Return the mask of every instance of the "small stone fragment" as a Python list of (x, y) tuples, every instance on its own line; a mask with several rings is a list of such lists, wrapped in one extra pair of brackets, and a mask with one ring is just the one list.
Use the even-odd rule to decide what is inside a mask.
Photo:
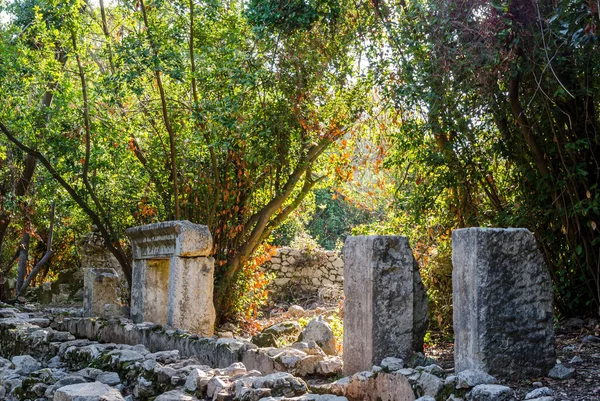
[(583, 359), (580, 356), (576, 355), (570, 360), (570, 364), (579, 364), (583, 363)]
[(496, 383), (496, 379), (492, 376), (480, 370), (470, 369), (458, 373), (457, 375), (456, 389), (467, 389), (472, 388), (478, 385), (485, 384), (491, 384)]
[(386, 357), (381, 361), (380, 365), (385, 371), (392, 372), (397, 371), (405, 367), (403, 359), (399, 358), (391, 357)]
[(59, 388), (54, 395), (53, 401), (100, 401), (98, 400), (107, 401), (125, 401), (119, 391), (105, 384), (97, 382), (91, 383), (75, 384)]
[(444, 386), (444, 381), (438, 377), (432, 374), (426, 372), (422, 372), (417, 380), (417, 385), (425, 396), (437, 397), (439, 393), (443, 390)]
[(327, 355), (337, 355), (336, 340), (330, 325), (325, 322), (321, 315), (319, 317), (312, 319), (305, 328), (300, 335), (299, 340), (306, 342), (312, 341), (316, 342)]
[(492, 384), (482, 384), (475, 387), (468, 393), (466, 397), (467, 401), (507, 401), (512, 399), (513, 392), (509, 387), (500, 385)]
[(554, 393), (553, 390), (547, 387), (543, 387), (535, 389), (534, 390), (526, 394), (525, 399), (527, 400), (534, 399), (546, 396), (553, 396)]
[(197, 398), (190, 395), (180, 390), (173, 390), (164, 393), (155, 398), (155, 401), (198, 401)]
[(12, 363), (17, 374), (26, 375), (31, 373), (41, 368), (41, 364), (35, 359), (29, 355), (19, 355), (21, 356), (16, 356), (11, 359)]
[(585, 343), (600, 343), (600, 337), (592, 335), (587, 335), (583, 338), (582, 342)]
[(554, 379), (563, 380), (573, 377), (575, 373), (575, 369), (570, 368), (560, 363), (558, 364), (557, 364), (552, 368), (548, 374), (548, 378), (549, 377)]
[(96, 377), (96, 381), (112, 386), (115, 386), (121, 383), (121, 381), (119, 375), (115, 372), (105, 372), (100, 374)]
[(207, 396), (209, 399), (216, 400), (216, 398), (217, 394), (228, 387), (227, 383), (219, 377), (213, 377), (208, 381), (207, 386)]
[(303, 317), (305, 314), (305, 309), (298, 305), (291, 305), (288, 309), (288, 314), (289, 312), (291, 316), (296, 318), (299, 317)]

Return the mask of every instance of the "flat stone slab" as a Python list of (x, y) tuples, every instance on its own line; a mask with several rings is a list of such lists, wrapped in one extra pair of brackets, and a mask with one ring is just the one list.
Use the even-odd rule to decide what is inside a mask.
[(192, 223), (186, 220), (181, 221), (170, 221), (151, 224), (127, 229), (126, 232), (132, 243), (133, 259), (147, 259), (168, 258), (173, 256), (186, 257), (190, 257), (207, 256), (211, 254), (213, 244), (212, 237), (207, 226)]
[(93, 382), (91, 383), (83, 383), (70, 385), (57, 389), (54, 395), (53, 401), (125, 401), (119, 391), (105, 384), (98, 382)]
[(551, 280), (532, 233), (525, 229), (468, 228), (456, 230), (452, 233), (453, 249), (453, 303), (455, 344), (454, 351), (456, 373), (468, 369), (481, 370), (495, 376), (517, 378), (539, 377), (545, 375), (555, 363), (553, 316), (553, 293)]

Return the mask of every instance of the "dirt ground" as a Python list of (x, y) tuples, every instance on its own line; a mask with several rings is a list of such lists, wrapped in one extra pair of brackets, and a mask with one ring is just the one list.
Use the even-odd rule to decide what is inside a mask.
[[(555, 400), (583, 401), (600, 401), (600, 325), (598, 321), (593, 319), (569, 319), (556, 330), (556, 345), (557, 359), (568, 366), (575, 369), (575, 374), (572, 378), (565, 380), (557, 380), (546, 377), (535, 378), (531, 380), (503, 380), (499, 383), (506, 385), (513, 389), (518, 400), (524, 399), (525, 395), (537, 387), (545, 386), (554, 390)], [(433, 345), (427, 347), (426, 352), (427, 356), (436, 359), (443, 368), (448, 369), (453, 368), (453, 344), (444, 340), (442, 335), (432, 333)], [(577, 355), (582, 361), (578, 363), (570, 363)]]

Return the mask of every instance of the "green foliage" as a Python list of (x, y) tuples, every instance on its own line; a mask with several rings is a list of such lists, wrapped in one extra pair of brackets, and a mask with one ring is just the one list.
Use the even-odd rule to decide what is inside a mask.
[(313, 216), (307, 226), (307, 231), (317, 242), (322, 248), (330, 250), (339, 249), (339, 245), (343, 243), (348, 235), (351, 235), (354, 227), (369, 223), (380, 214), (375, 211), (370, 211), (365, 208), (360, 208), (340, 197), (336, 196), (336, 192), (331, 188), (323, 188), (315, 191), (316, 201), (316, 208)]
[[(433, 305), (442, 317), (449, 316), (447, 292), (443, 291), (450, 270), (447, 240), (439, 237), (454, 228), (476, 226), (527, 227), (535, 234), (555, 284), (557, 306), (564, 315), (598, 311), (600, 280), (596, 267), (600, 264), (598, 190), (599, 174), (596, 148), (600, 140), (598, 115), (600, 86), (598, 40), (598, 16), (592, 6), (570, 1), (550, 2), (515, 1), (496, 4), (485, 2), (417, 2), (395, 2), (377, 6), (376, 14), (389, 36), (380, 36), (381, 29), (370, 37), (393, 48), (392, 54), (371, 53), (372, 67), (386, 95), (393, 98), (398, 120), (390, 130), (395, 137), (394, 150), (387, 162), (398, 170), (397, 196), (400, 222), (413, 233), (412, 239), (431, 256), (423, 266)], [(447, 319), (443, 318), (440, 325), (447, 326)]]
[[(260, 277), (253, 262), (275, 229), (310, 196), (311, 189), (328, 171), (322, 156), (347, 131), (357, 125), (368, 101), (363, 90), (369, 83), (356, 72), (356, 38), (351, 2), (341, 0), (304, 3), (148, 1), (115, 3), (101, 11), (97, 5), (85, 1), (20, 0), (3, 9), (12, 17), (0, 29), (0, 69), (3, 104), (0, 119), (18, 141), (44, 156), (62, 187), (43, 170), (28, 194), (34, 200), (40, 195), (57, 198), (58, 209), (79, 232), (87, 230), (91, 218), (120, 257), (125, 272), (131, 265), (123, 250), (125, 228), (162, 220), (185, 219), (210, 226), (215, 245), (217, 305), (222, 318), (253, 310), (254, 300), (262, 300), (265, 277)], [(0, 143), (18, 172), (25, 156), (3, 138)], [(10, 243), (2, 251), (10, 254), (24, 223), (13, 220), (10, 227)], [(21, 203), (7, 192), (2, 208), (16, 215)], [(54, 96), (51, 106), (37, 107), (47, 92)], [(10, 181), (19, 175), (1, 172)]]

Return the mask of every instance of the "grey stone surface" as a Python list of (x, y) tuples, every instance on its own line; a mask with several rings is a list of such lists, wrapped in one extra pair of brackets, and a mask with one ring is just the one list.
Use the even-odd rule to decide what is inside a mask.
[(381, 361), (380, 366), (385, 370), (389, 372), (397, 371), (405, 367), (404, 361), (400, 358), (390, 357), (386, 357)]
[(564, 380), (573, 377), (575, 373), (575, 369), (570, 368), (564, 365), (565, 364), (558, 363), (560, 364), (557, 364), (552, 368), (548, 374), (548, 377), (560, 380)]
[(86, 268), (84, 271), (84, 301), (83, 306), (84, 312), (84, 316), (91, 317), (104, 317), (105, 304), (114, 304), (119, 305), (120, 301), (118, 296), (117, 289), (119, 285), (119, 277), (116, 271), (111, 268)]
[(89, 383), (75, 384), (59, 388), (54, 394), (53, 401), (125, 401), (119, 391), (105, 384), (97, 382)]
[(347, 238), (344, 247), (344, 292), (345, 296), (344, 325), (344, 374), (348, 375), (360, 371), (369, 369), (386, 357), (395, 357), (408, 359), (414, 350), (420, 351), (423, 347), (423, 339), (427, 326), (427, 296), (419, 274), (418, 267), (406, 237), (398, 236), (359, 236)]
[(314, 341), (327, 355), (337, 355), (336, 340), (330, 325), (323, 320), (322, 316), (313, 318), (307, 325), (300, 335), (299, 340), (306, 342)]
[(121, 383), (120, 377), (119, 377), (118, 373), (114, 372), (106, 372), (100, 374), (96, 376), (95, 380), (101, 383), (103, 383), (111, 386), (115, 386)]
[(497, 381), (494, 377), (481, 370), (468, 369), (458, 373), (456, 376), (456, 389), (466, 389), (474, 387), (481, 384), (493, 384)]
[(483, 384), (475, 387), (468, 393), (466, 397), (467, 401), (508, 401), (513, 399), (513, 391), (509, 387), (500, 385), (492, 384)]
[(184, 392), (180, 390), (172, 390), (162, 394), (155, 398), (155, 401), (197, 401), (197, 398)]
[(21, 374), (25, 375), (33, 372), (37, 370), (41, 369), (41, 364), (35, 359), (29, 355), (20, 355), (12, 358), (12, 363), (17, 374)]
[(194, 224), (188, 221), (169, 221), (128, 229), (127, 234), (132, 242), (133, 264), (131, 299), (131, 319), (138, 323), (146, 321), (188, 330), (204, 336), (211, 336), (214, 330), (215, 312), (213, 304), (213, 289), (214, 259), (208, 256), (212, 250), (212, 238), (207, 226)]
[(555, 357), (553, 320), (553, 295), (550, 277), (531, 232), (525, 229), (504, 229), (468, 228), (454, 231), (452, 236), (453, 244), (453, 293), (455, 346), (454, 351), (456, 373), (468, 369), (480, 369), (495, 376), (519, 378), (538, 377), (546, 374), (553, 365)]
[(547, 396), (553, 396), (554, 392), (553, 390), (547, 387), (542, 387), (533, 390), (530, 392), (526, 394), (525, 399), (527, 400), (534, 399)]

